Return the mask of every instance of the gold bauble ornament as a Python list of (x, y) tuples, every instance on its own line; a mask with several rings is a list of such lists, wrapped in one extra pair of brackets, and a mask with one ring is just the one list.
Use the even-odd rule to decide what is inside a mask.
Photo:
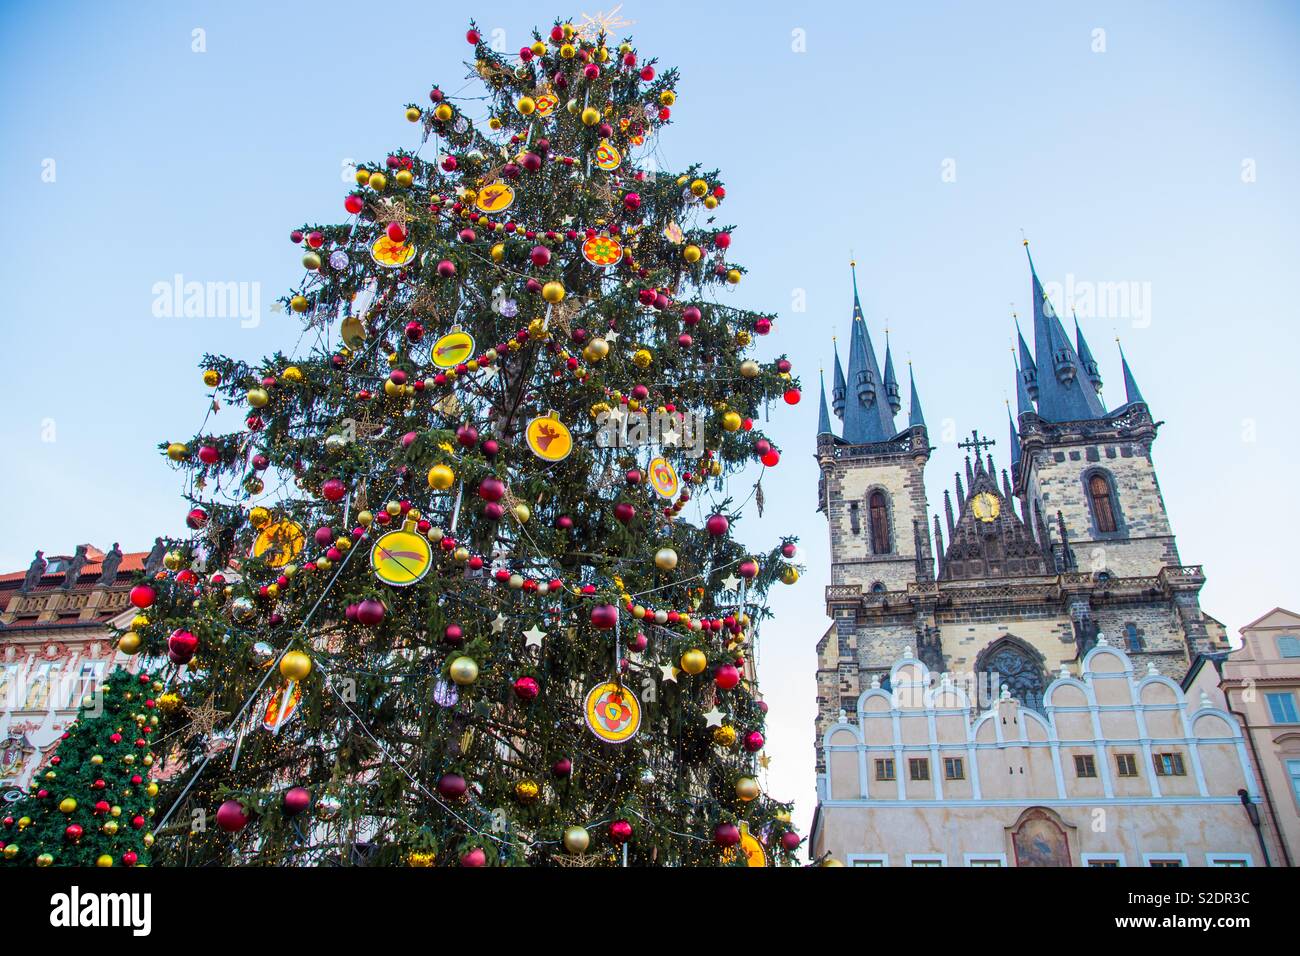
[(291, 310), (300, 314), (307, 312), (310, 306), (306, 297), (299, 295), (292, 298), (290, 302)]
[(142, 642), (140, 635), (132, 631), (124, 634), (118, 640), (118, 649), (123, 653), (129, 655), (137, 654), (140, 649)]
[(844, 865), (842, 862), (832, 857), (827, 857), (818, 865), (822, 867), (843, 867)]
[(409, 866), (419, 868), (432, 867), (435, 859), (434, 853), (427, 851), (411, 851), (408, 855), (407, 861)]
[(103, 756), (99, 754), (95, 754), (90, 758), (90, 762), (95, 766), (102, 765), (103, 761)]
[(449, 667), (449, 675), (456, 684), (463, 686), (474, 683), (478, 679), (479, 669), (477, 663), (471, 658), (467, 656), (461, 656), (453, 660)]
[(516, 520), (521, 523), (527, 523), (531, 516), (531, 510), (527, 504), (521, 502), (512, 507), (512, 512)]
[(14, 843), (10, 843), (5, 846), (3, 853), (6, 860), (11, 860), (18, 856), (21, 847)]
[(581, 120), (584, 125), (589, 126), (595, 126), (601, 121), (601, 115), (600, 111), (592, 107), (588, 106), (581, 111)]
[(699, 179), (695, 179), (690, 185), (690, 192), (695, 196), (701, 198), (707, 194), (708, 190), (708, 185), (706, 181)]
[(526, 779), (518, 782), (515, 787), (515, 795), (518, 800), (523, 803), (530, 803), (537, 800), (540, 794), (540, 785), (535, 781), (530, 779)]
[(375, 172), (370, 175), (367, 184), (376, 191), (381, 192), (386, 188), (387, 182), (387, 178), (383, 173)]
[(580, 854), (586, 851), (590, 845), (590, 834), (584, 827), (575, 825), (565, 829), (563, 836), (563, 844), (567, 852), (574, 854)]
[(566, 292), (563, 285), (557, 281), (549, 281), (543, 285), (542, 292), (543, 299), (547, 302), (552, 304), (556, 304), (564, 300)]
[(260, 408), (264, 407), (269, 403), (270, 399), (269, 393), (264, 388), (256, 387), (248, 390), (247, 394), (247, 398), (249, 405), (255, 408)]
[(492, 246), (490, 253), (492, 259), (494, 263), (500, 263), (504, 260), (505, 254), (505, 247), (504, 243), (497, 243)]
[(584, 349), (584, 357), (590, 362), (597, 362), (602, 360), (609, 354), (610, 348), (608, 341), (606, 339), (597, 337), (591, 340)]
[(281, 377), (284, 381), (295, 384), (303, 381), (304, 375), (299, 367), (291, 365), (285, 368), (281, 374)]
[(736, 411), (727, 411), (722, 418), (722, 425), (725, 431), (730, 432), (736, 432), (741, 428), (743, 423), (742, 418)]
[[(671, 90), (665, 90), (659, 95), (660, 103), (665, 106), (672, 106), (675, 102), (675, 92)], [(704, 188), (707, 189), (707, 183)]]
[(737, 736), (734, 726), (725, 724), (714, 729), (713, 734), (713, 739), (714, 743), (720, 746), (728, 748), (734, 746)]
[(739, 270), (735, 269), (730, 269), (726, 274), (726, 283), (735, 285), (741, 281), (741, 274)]
[(752, 777), (745, 776), (738, 779), (735, 785), (735, 790), (737, 798), (744, 802), (750, 802), (759, 796), (760, 792), (760, 788), (758, 782)]
[(76, 799), (69, 797), (63, 799), (58, 806), (59, 810), (65, 814), (70, 814), (76, 811), (78, 805)]
[(693, 264), (699, 261), (702, 256), (702, 252), (699, 246), (692, 244), (687, 244), (682, 251), (683, 260), (690, 264)]
[(791, 565), (783, 568), (780, 574), (780, 578), (783, 583), (787, 585), (792, 585), (798, 581), (799, 577), (799, 573), (797, 568)]
[(659, 570), (668, 571), (675, 569), (678, 563), (678, 554), (673, 548), (665, 547), (658, 550), (655, 555), (654, 560), (655, 565)]
[(48, 853), (41, 853), (36, 859), (36, 865), (43, 868), (51, 866), (54, 861), (54, 857)]
[(743, 377), (750, 378), (757, 377), (760, 373), (761, 369), (758, 363), (753, 360), (745, 360), (740, 367), (740, 371)]
[(105, 821), (101, 828), (103, 832), (111, 836), (116, 834), (120, 828), (119, 822), (115, 819), (110, 819)]
[(410, 170), (402, 169), (395, 174), (395, 179), (398, 185), (404, 188), (410, 187), (414, 181), (414, 175)]
[(642, 348), (637, 350), (633, 355), (632, 360), (633, 364), (641, 369), (646, 369), (652, 364), (652, 353), (647, 349)]
[(455, 479), (455, 474), (449, 466), (443, 464), (439, 464), (432, 467), (428, 473), (427, 481), (430, 488), (437, 491), (445, 491), (453, 486)]
[(183, 556), (180, 552), (172, 550), (166, 553), (163, 561), (164, 565), (168, 570), (175, 571), (181, 567), (183, 562)]
[(221, 378), (219, 373), (214, 370), (206, 370), (203, 374), (203, 382), (209, 387), (215, 387), (220, 384)]
[(412, 106), (407, 108), (405, 115), (408, 121), (414, 123), (419, 121), (421, 117), (421, 111), (416, 107)]
[(448, 104), (442, 103), (434, 110), (434, 116), (438, 121), (445, 122), (451, 119), (454, 114), (452, 107)]
[(536, 108), (536, 102), (532, 97), (524, 96), (517, 100), (516, 107), (522, 115), (529, 116), (535, 112)]
[(310, 657), (302, 651), (294, 650), (286, 653), (279, 663), (279, 669), (282, 676), (291, 681), (302, 681), (309, 675), (312, 669), (312, 662)]
[(249, 513), (249, 523), (255, 529), (260, 529), (266, 526), (271, 520), (271, 512), (265, 506), (254, 506)]
[(701, 650), (693, 648), (684, 653), (680, 660), (680, 666), (683, 671), (692, 676), (699, 675), (707, 668), (707, 657)]
[(180, 461), (185, 459), (188, 455), (188, 448), (184, 443), (174, 442), (168, 445), (167, 450), (167, 454), (170, 460), (175, 461)]
[(166, 714), (171, 714), (180, 709), (182, 702), (180, 695), (174, 692), (169, 692), (160, 696), (158, 700), (159, 708)]

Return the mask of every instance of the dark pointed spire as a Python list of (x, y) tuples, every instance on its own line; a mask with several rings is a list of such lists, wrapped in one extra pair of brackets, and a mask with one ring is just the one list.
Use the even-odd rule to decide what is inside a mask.
[(897, 415), (901, 409), (901, 403), (898, 382), (896, 378), (892, 357), (892, 351), (890, 347), (888, 330), (886, 328), (886, 352), (884, 374), (885, 393), (893, 415)]
[[(960, 473), (955, 473), (955, 477), (956, 499), (960, 508), (966, 497), (961, 478)], [(967, 467), (969, 471), (969, 461), (967, 458)]]
[(1042, 288), (1026, 241), (1025, 246), (1030, 265), (1034, 306), (1035, 367), (1037, 371), (1038, 394), (1036, 399), (1038, 414), (1049, 421), (1091, 420), (1104, 417), (1106, 412), (1093, 388), (1085, 388), (1078, 378), (1081, 362), (1078, 354), (1066, 335), (1060, 320)]
[(896, 430), (873, 345), (862, 313), (856, 282), (856, 263), (852, 263), (854, 293), (846, 404), (843, 439), (854, 444), (887, 441), (895, 436)]
[(1029, 413), (1038, 414), (1024, 378), (1023, 369), (1017, 368), (1016, 374), (1017, 396), (1017, 416)]
[(1121, 360), (1127, 404), (1141, 403), (1146, 404), (1145, 400), (1140, 391), (1122, 349), (1120, 345)]
[(1077, 319), (1077, 315), (1073, 315), (1076, 332), (1076, 345), (1080, 361), (1094, 389), (1100, 394), (1102, 387), (1102, 381), (1098, 366), (1084, 338)]
[(943, 533), (941, 529), (938, 514), (933, 517), (935, 548), (935, 554), (936, 576), (942, 578), (942, 563), (945, 552)]
[(818, 435), (829, 434), (833, 435), (827, 403), (824, 376), (824, 370), (820, 374), (820, 401), (818, 427)]
[(844, 417), (847, 391), (844, 371), (839, 358), (837, 342), (833, 338), (834, 364), (832, 398), (832, 407), (836, 416), (843, 421)]
[[(951, 497), (949, 491), (945, 489), (944, 494), (944, 504), (945, 514), (949, 537), (952, 535), (955, 524)], [(938, 515), (935, 516), (936, 528), (938, 521)]]
[(1016, 421), (1012, 417), (1010, 410), (1010, 406), (1008, 401), (1007, 406), (1007, 411), (1009, 427), (1009, 439), (1011, 451), (1012, 469), (1014, 471), (1018, 470), (1021, 454), (1021, 445)]
[(925, 427), (925, 421), (910, 361), (909, 363), (909, 379), (910, 387), (909, 410), (909, 427)]
[(1037, 370), (1035, 362), (1018, 324), (1018, 317), (1013, 314), (1016, 327), (1019, 353), (1019, 364), (1018, 375), (1029, 399), (1033, 400), (1037, 398), (1038, 389), (1037, 380)]
[(1003, 495), (1007, 502), (1009, 507), (1013, 507), (1012, 503), (1014, 499), (1013, 492), (1009, 476), (1004, 468), (1001, 475), (1002, 481)]

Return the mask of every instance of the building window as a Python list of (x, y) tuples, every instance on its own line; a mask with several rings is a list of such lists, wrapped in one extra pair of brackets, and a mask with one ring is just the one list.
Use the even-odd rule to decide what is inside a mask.
[(1116, 754), (1117, 774), (1122, 777), (1134, 777), (1138, 776), (1137, 762), (1134, 754)]
[(874, 491), (869, 498), (869, 516), (872, 551), (876, 554), (886, 554), (891, 552), (889, 526), (886, 501), (884, 493), (880, 491)]
[(906, 859), (908, 867), (944, 867), (946, 858), (940, 855), (915, 855), (909, 854)]
[(858, 502), (855, 501), (850, 503), (850, 520), (851, 532), (855, 535), (861, 532), (861, 527)]
[(1251, 856), (1244, 854), (1226, 854), (1206, 853), (1207, 866), (1216, 867), (1251, 867)]
[(852, 867), (884, 867), (888, 865), (888, 858), (886, 854), (848, 854), (848, 865)]
[(1283, 636), (1278, 638), (1277, 642), (1278, 652), (1279, 656), (1283, 658), (1300, 658), (1300, 637), (1292, 636)]
[(1185, 776), (1185, 770), (1183, 758), (1180, 753), (1171, 752), (1155, 754), (1153, 759), (1157, 776)]
[(969, 857), (967, 865), (971, 867), (1001, 867), (1004, 865), (1002, 859), (997, 857)]
[(1273, 723), (1295, 723), (1300, 722), (1300, 716), (1298, 716), (1294, 695), (1289, 692), (1277, 692), (1265, 694)]
[(1030, 647), (1010, 635), (1001, 638), (984, 649), (977, 658), (976, 671), (987, 677), (983, 678), (995, 700), (1002, 686), (1006, 686), (1011, 696), (1024, 706), (1041, 712), (1043, 707), (1043, 697), (1045, 682), (1042, 656)]
[(1074, 760), (1076, 772), (1076, 776), (1080, 778), (1095, 778), (1097, 775), (1094, 756), (1089, 754), (1074, 755)]
[(1286, 763), (1288, 773), (1294, 796), (1297, 802), (1300, 803), (1300, 760), (1288, 760)]
[(1125, 624), (1125, 634), (1127, 649), (1130, 653), (1135, 652), (1139, 652), (1143, 650), (1143, 643), (1135, 623), (1130, 622)]
[(964, 779), (964, 768), (962, 758), (956, 757), (944, 757), (944, 767), (945, 779), (950, 780), (960, 780)]
[(891, 781), (895, 779), (894, 759), (890, 758), (883, 758), (875, 760), (876, 774), (877, 781)]
[(1185, 866), (1185, 861), (1180, 857), (1148, 857), (1147, 862), (1149, 867), (1156, 868), (1178, 868)]
[(1119, 867), (1119, 863), (1117, 859), (1113, 858), (1094, 858), (1089, 860), (1087, 865), (1090, 867), (1115, 868)]
[(1110, 483), (1105, 475), (1095, 472), (1088, 480), (1088, 491), (1096, 530), (1100, 533), (1112, 533), (1117, 531), (1117, 521), (1115, 503)]
[(929, 772), (929, 764), (927, 758), (909, 758), (909, 769), (910, 779), (914, 781), (927, 781), (930, 779)]

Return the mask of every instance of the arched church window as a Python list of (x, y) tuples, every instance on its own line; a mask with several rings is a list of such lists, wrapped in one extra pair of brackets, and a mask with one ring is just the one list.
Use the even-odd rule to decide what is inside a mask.
[(880, 491), (874, 491), (869, 498), (869, 517), (872, 552), (876, 554), (885, 554), (891, 552), (890, 543), (889, 526), (886, 501), (884, 493)]
[(1021, 705), (1038, 711), (1042, 711), (1045, 683), (1042, 668), (1032, 654), (1018, 643), (1004, 640), (990, 647), (981, 655), (979, 669), (984, 674), (988, 675), (989, 689), (994, 700), (1001, 696), (1001, 686), (1006, 686), (1011, 697), (1015, 698)]
[(880, 581), (877, 581), (872, 584), (870, 589), (871, 593), (885, 593), (887, 589), (884, 583)]
[(1095, 473), (1089, 479), (1088, 488), (1095, 525), (1098, 532), (1103, 533), (1115, 532), (1117, 528), (1116, 513), (1111, 486), (1106, 477), (1099, 473)]

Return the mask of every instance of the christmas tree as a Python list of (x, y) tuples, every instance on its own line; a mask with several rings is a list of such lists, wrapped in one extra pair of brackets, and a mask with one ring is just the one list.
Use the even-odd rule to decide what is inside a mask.
[(766, 796), (759, 783), (765, 709), (754, 684), (753, 647), (769, 585), (798, 579), (792, 539), (753, 555), (732, 536), (744, 504), (762, 505), (761, 474), (781, 457), (754, 422), (773, 402), (800, 400), (788, 361), (747, 357), (774, 319), (720, 302), (745, 272), (727, 257), (733, 230), (715, 220), (727, 194), (718, 171), (656, 172), (648, 159), (671, 116), (679, 75), (606, 38), (601, 25), (560, 23), (513, 56), (499, 54), (471, 27), (476, 88), (405, 107), (420, 144), (358, 169), (344, 224), (306, 224), (292, 233), (307, 272), (283, 305), (303, 322), (308, 350), (251, 364), (212, 355), (202, 361), (212, 411), (239, 406), (242, 427), (163, 446), (188, 479), (190, 539), (170, 541), (164, 571), (132, 595), (142, 613), (121, 643), (127, 650), (170, 657), (169, 688), (181, 696), (158, 839), (161, 863), (480, 865), (764, 865), (791, 862), (800, 842), (785, 806)]
[(157, 694), (164, 686), (145, 673), (134, 675), (119, 667), (110, 674), (104, 685), (83, 697), (77, 720), (65, 732), (49, 762), (38, 771), (28, 794), (7, 808), (0, 834), (4, 860), (12, 865), (41, 866), (84, 866), (147, 865), (154, 837), (151, 831), (158, 785), (148, 778), (154, 762), (151, 740), (158, 729), (165, 699)]

